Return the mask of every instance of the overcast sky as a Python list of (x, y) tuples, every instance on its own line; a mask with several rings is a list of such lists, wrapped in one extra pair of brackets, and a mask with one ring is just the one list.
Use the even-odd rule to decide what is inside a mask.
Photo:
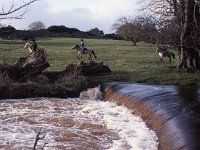
[[(11, 25), (18, 29), (27, 29), (29, 24), (35, 21), (42, 21), (46, 27), (53, 25), (64, 25), (68, 27), (74, 27), (80, 29), (78, 30), (87, 31), (92, 28), (96, 27), (105, 32), (103, 33), (109, 33), (113, 32), (112, 25), (119, 17), (124, 16), (133, 16), (138, 14), (136, 14), (138, 7), (137, 0), (41, 0), (38, 2), (36, 2), (29, 6), (28, 11), (22, 20), (0, 20), (0, 23), (7, 24)], [(0, 7), (1, 5), (0, 11), (3, 6), (6, 10), (11, 5), (13, 1), (18, 5), (22, 2), (27, 0), (0, 0)]]

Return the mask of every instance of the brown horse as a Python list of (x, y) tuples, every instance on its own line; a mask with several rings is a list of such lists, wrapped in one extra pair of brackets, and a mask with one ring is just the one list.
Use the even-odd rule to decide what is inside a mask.
[(169, 62), (171, 62), (171, 58), (172, 56), (174, 60), (175, 58), (175, 54), (169, 50), (168, 49), (167, 47), (157, 47), (157, 50), (156, 51), (160, 57), (160, 59), (163, 63), (164, 62), (163, 57), (169, 57)]
[(89, 59), (91, 62), (92, 60), (92, 54), (96, 60), (96, 58), (97, 58), (95, 54), (93, 49), (84, 48), (83, 52), (81, 52), (80, 46), (76, 44), (76, 45), (73, 46), (72, 49), (76, 49), (77, 53), (77, 58), (80, 60), (82, 60), (82, 54), (88, 54), (89, 56), (88, 60)]

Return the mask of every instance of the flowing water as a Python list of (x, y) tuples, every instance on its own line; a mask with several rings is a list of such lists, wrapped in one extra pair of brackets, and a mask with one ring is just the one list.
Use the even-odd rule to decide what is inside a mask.
[(41, 129), (41, 133), (40, 137), (44, 136), (44, 138), (38, 141), (37, 149), (41, 148), (45, 145), (44, 150), (119, 150), (158, 150), (158, 139), (154, 131), (150, 130), (139, 116), (135, 116), (133, 112), (122, 106), (118, 106), (114, 103), (98, 100), (101, 99), (101, 93), (97, 87), (81, 93), (80, 98), (70, 98), (66, 99), (54, 98), (38, 98), (14, 100), (4, 100), (0, 101), (0, 150), (30, 150), (33, 148), (36, 136)]

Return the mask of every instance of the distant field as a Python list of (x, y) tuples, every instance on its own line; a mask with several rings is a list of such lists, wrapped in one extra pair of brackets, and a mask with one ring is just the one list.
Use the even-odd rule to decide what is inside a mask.
[[(138, 46), (132, 46), (132, 43), (127, 41), (109, 40), (85, 39), (86, 47), (94, 49), (97, 56), (97, 62), (103, 62), (108, 65), (112, 69), (112, 73), (108, 75), (93, 77), (90, 78), (91, 84), (109, 81), (136, 82), (142, 83), (157, 84), (174, 84), (178, 85), (195, 84), (200, 85), (200, 72), (190, 73), (186, 72), (182, 70), (179, 71), (172, 67), (174, 67), (175, 60), (172, 60), (172, 64), (168, 62), (168, 58), (165, 57), (166, 63), (161, 63), (158, 56), (155, 52), (155, 48), (153, 45), (142, 43), (138, 43)], [(79, 44), (81, 39), (73, 38), (49, 38), (47, 39), (41, 39), (37, 41), (39, 46), (40, 45), (47, 48), (48, 52), (48, 62), (51, 64), (47, 71), (57, 71), (64, 70), (68, 64), (77, 62), (76, 53), (70, 48), (75, 44)], [(23, 57), (27, 55), (28, 51), (23, 48), (25, 42), (21, 41), (0, 41), (0, 55), (1, 59), (4, 55), (6, 63), (14, 63), (19, 57)], [(87, 61), (88, 56), (84, 55), (84, 60)]]

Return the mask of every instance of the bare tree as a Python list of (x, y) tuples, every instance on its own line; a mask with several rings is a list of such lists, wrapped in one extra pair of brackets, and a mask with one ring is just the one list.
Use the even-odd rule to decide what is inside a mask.
[(36, 21), (31, 23), (30, 23), (28, 27), (29, 30), (40, 30), (45, 29), (45, 26), (43, 22), (41, 21)]
[(132, 18), (131, 17), (127, 17), (123, 16), (124, 17), (120, 17), (113, 26), (113, 27), (116, 31), (116, 33), (121, 35), (125, 38), (124, 39), (133, 41), (134, 43), (134, 45), (136, 45), (137, 39), (136, 33), (133, 38), (132, 34), (133, 30), (131, 30), (132, 20)]
[(155, 25), (149, 17), (145, 16), (138, 16), (134, 18), (132, 17), (123, 17), (119, 18), (115, 24), (112, 27), (116, 29), (116, 33), (120, 34), (120, 35), (124, 36), (125, 39), (132, 41), (134, 46), (136, 46), (136, 43), (139, 41), (145, 41), (149, 40), (149, 42), (153, 42), (153, 37), (157, 31)]
[[(17, 5), (14, 1), (14, 0), (13, 1), (12, 5), (11, 3), (10, 6), (7, 6), (8, 9), (4, 9), (6, 8), (3, 6), (0, 12), (0, 20), (5, 19), (22, 19), (26, 12), (27, 12), (28, 8), (29, 5), (37, 1), (40, 1), (38, 0), (27, 0), (23, 1), (23, 2), (21, 5)], [(20, 10), (24, 10), (21, 13), (17, 14)]]
[(136, 46), (136, 44), (139, 40), (140, 36), (140, 27), (135, 21), (134, 23), (134, 19), (130, 17), (122, 17), (117, 20), (117, 22), (113, 25), (113, 29), (114, 28), (116, 29), (116, 33), (121, 35), (125, 38), (124, 39), (132, 41), (134, 46)]

